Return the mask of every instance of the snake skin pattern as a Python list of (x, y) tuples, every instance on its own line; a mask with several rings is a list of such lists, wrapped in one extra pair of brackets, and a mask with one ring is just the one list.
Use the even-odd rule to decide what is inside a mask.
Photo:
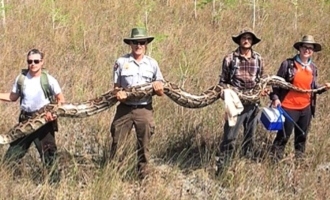
[[(0, 135), (0, 144), (7, 144), (32, 133), (47, 123), (45, 119), (46, 112), (50, 112), (58, 117), (85, 118), (97, 114), (106, 110), (113, 106), (117, 103), (116, 91), (111, 90), (99, 97), (80, 103), (63, 103), (62, 105), (50, 104), (40, 109), (28, 120), (20, 123), (16, 125), (6, 133)], [(287, 82), (283, 78), (276, 76), (271, 76), (264, 78), (252, 89), (248, 90), (239, 90), (229, 85), (222, 86), (216, 85), (209, 88), (206, 91), (199, 95), (193, 95), (185, 91), (173, 83), (166, 81), (164, 84), (164, 92), (172, 101), (181, 106), (188, 108), (203, 108), (213, 103), (219, 99), (224, 99), (223, 92), (224, 94), (224, 89), (231, 89), (235, 91), (242, 102), (259, 102), (260, 100), (261, 92), (269, 85), (280, 87), (286, 89), (304, 93), (318, 92), (325, 89), (325, 87), (314, 89), (306, 90), (298, 88)], [(143, 98), (149, 96), (153, 96), (154, 92), (151, 83), (129, 88), (124, 90), (130, 100)]]

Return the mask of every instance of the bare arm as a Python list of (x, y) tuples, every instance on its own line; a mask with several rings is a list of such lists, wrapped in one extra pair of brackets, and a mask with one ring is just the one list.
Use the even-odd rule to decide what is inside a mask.
[[(55, 99), (58, 105), (60, 105), (65, 102), (65, 101), (63, 93), (58, 93), (60, 94), (55, 95)], [(51, 112), (47, 112), (45, 117), (47, 121), (52, 121), (57, 119), (57, 116), (52, 114)]]
[(63, 93), (58, 93), (60, 94), (55, 95), (56, 102), (60, 105), (65, 102), (65, 99)]
[(1, 101), (10, 102), (14, 102), (18, 100), (19, 96), (20, 95), (12, 92), (10, 93), (0, 93), (0, 99)]

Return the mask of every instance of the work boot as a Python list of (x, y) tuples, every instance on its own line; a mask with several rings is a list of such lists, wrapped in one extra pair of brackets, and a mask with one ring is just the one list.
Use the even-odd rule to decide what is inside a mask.
[(231, 157), (231, 153), (227, 152), (228, 153), (220, 153), (217, 155), (216, 156), (216, 169), (215, 176), (218, 177), (222, 176), (228, 169), (229, 164), (230, 166)]
[(148, 165), (145, 165), (139, 169), (138, 170), (138, 176), (140, 180), (142, 180), (146, 178), (146, 177), (150, 175), (151, 171)]
[(273, 163), (277, 163), (281, 160), (283, 159), (284, 155), (284, 149), (281, 147), (280, 147), (273, 145), (270, 152), (270, 156), (271, 160)]

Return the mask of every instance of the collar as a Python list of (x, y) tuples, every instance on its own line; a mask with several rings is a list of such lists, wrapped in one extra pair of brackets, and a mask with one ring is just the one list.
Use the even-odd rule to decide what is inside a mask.
[(301, 64), (302, 67), (306, 67), (310, 66), (311, 62), (312, 62), (311, 58), (309, 58), (307, 64), (302, 62), (299, 56), (300, 55), (296, 55), (294, 58), (294, 60), (300, 64)]
[[(134, 58), (132, 54), (129, 54), (129, 61), (132, 62), (137, 62), (135, 58)], [(145, 55), (144, 55), (141, 61), (137, 63), (146, 63), (147, 61), (147, 59)]]
[[(238, 47), (234, 52), (234, 56), (237, 56), (242, 57), (242, 54), (240, 54), (240, 48)], [(252, 50), (254, 49), (250, 48), (251, 52), (251, 57), (255, 59), (256, 57), (256, 53)]]

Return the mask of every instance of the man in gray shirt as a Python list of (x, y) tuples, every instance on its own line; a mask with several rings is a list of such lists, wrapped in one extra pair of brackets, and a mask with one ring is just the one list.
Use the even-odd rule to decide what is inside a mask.
[[(132, 128), (134, 126), (136, 132), (137, 140), (138, 172), (140, 178), (142, 179), (146, 177), (150, 170), (148, 170), (149, 152), (148, 146), (152, 134), (154, 133), (155, 125), (153, 117), (152, 97), (142, 99), (133, 101), (126, 100), (128, 95), (123, 91), (117, 91), (117, 98), (121, 103), (118, 105), (117, 110), (110, 129), (112, 140), (110, 155), (112, 160), (117, 150), (117, 146), (120, 135), (128, 133)], [(155, 38), (152, 36), (147, 36), (145, 28), (133, 28), (131, 31), (131, 38), (124, 38), (124, 42), (131, 47), (131, 52), (117, 59), (114, 66), (114, 89), (125, 88), (139, 85), (147, 83), (151, 83), (156, 94), (159, 96), (163, 96), (163, 77), (157, 62), (156, 60), (146, 55), (147, 45)]]

